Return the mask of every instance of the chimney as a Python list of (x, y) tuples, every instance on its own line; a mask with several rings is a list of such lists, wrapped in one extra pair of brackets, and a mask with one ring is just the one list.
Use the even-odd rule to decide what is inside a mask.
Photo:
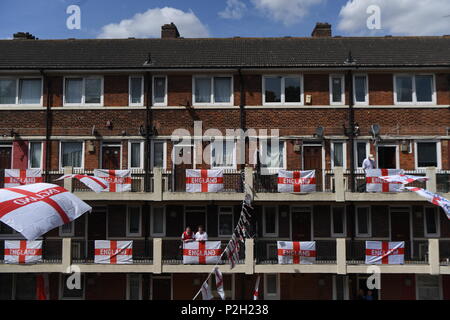
[(315, 27), (311, 35), (312, 37), (316, 38), (327, 37), (331, 37), (332, 35), (332, 28), (331, 24), (318, 22)]
[(32, 40), (36, 39), (35, 36), (34, 36), (28, 32), (18, 32), (13, 34), (13, 39), (28, 39)]
[(172, 23), (163, 25), (161, 29), (161, 38), (164, 39), (173, 39), (180, 38), (180, 35), (176, 26), (173, 22)]

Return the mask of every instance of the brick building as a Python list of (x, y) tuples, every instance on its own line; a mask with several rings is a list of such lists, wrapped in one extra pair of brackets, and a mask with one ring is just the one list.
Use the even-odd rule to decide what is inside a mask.
[[(405, 241), (405, 265), (381, 266), (381, 289), (374, 292), (378, 299), (450, 299), (450, 222), (442, 211), (412, 193), (364, 193), (362, 162), (369, 154), (374, 154), (378, 168), (401, 168), (410, 173), (430, 176), (426, 188), (450, 197), (450, 37), (333, 37), (329, 24), (319, 24), (309, 38), (265, 38), (183, 39), (174, 25), (163, 25), (161, 39), (65, 40), (38, 40), (28, 34), (18, 33), (13, 40), (0, 40), (0, 169), (41, 168), (48, 183), (66, 172), (92, 173), (93, 169), (132, 169), (132, 192), (94, 194), (76, 181), (59, 182), (93, 207), (93, 212), (44, 235), (44, 262), (36, 265), (19, 266), (2, 264), (4, 239), (21, 239), (19, 235), (0, 222), (0, 299), (34, 299), (36, 274), (49, 273), (51, 299), (191, 299), (210, 270), (210, 266), (182, 265), (179, 254), (180, 236), (185, 226), (205, 225), (210, 239), (226, 242), (230, 237), (230, 225), (238, 219), (243, 194), (241, 176), (255, 191), (253, 227), (254, 239), (246, 242), (241, 263), (231, 270), (227, 264), (222, 266), (227, 297), (237, 299), (250, 299), (257, 274), (262, 275), (261, 296), (265, 299), (355, 299), (370, 273), (364, 263), (364, 244), (366, 240)], [(202, 131), (215, 128), (225, 134), (226, 129), (279, 129), (281, 141), (269, 164), (257, 170), (250, 162), (254, 155), (245, 148), (246, 165), (237, 164), (236, 144), (219, 155), (211, 153), (211, 164), (197, 159), (194, 165), (174, 165), (171, 155), (183, 153), (196, 158), (193, 145), (171, 141), (173, 130), (182, 128), (193, 135), (195, 121), (202, 121)], [(225, 192), (204, 194), (185, 193), (183, 179), (184, 168), (220, 167), (225, 169)], [(276, 260), (276, 240), (314, 240), (317, 244), (317, 263), (313, 265), (277, 265)], [(93, 265), (93, 241), (133, 239), (134, 263), (130, 265)], [(289, 170), (316, 169), (318, 193), (277, 194), (276, 171), (283, 168)], [(77, 265), (83, 274), (81, 290), (66, 290), (64, 283), (70, 265)], [(206, 132), (207, 139), (201, 145), (222, 143)]]

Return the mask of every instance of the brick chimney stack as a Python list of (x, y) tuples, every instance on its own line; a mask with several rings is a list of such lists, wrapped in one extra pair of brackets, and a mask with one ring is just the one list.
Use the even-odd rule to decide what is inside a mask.
[(180, 38), (180, 35), (178, 30), (175, 24), (172, 22), (173, 23), (163, 25), (161, 29), (161, 38), (164, 39), (175, 39)]
[(311, 35), (311, 36), (315, 38), (328, 37), (332, 37), (332, 28), (331, 24), (318, 22), (315, 27)]

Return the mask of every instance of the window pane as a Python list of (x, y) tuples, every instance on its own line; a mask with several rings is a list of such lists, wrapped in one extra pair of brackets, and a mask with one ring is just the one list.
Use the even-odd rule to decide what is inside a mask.
[(164, 167), (164, 143), (162, 142), (155, 142), (153, 145), (153, 167), (160, 167), (160, 168)]
[(30, 168), (41, 168), (41, 161), (42, 147), (42, 143), (40, 142), (31, 142), (30, 145)]
[(82, 166), (82, 143), (80, 142), (64, 142), (66, 143), (62, 143), (62, 165), (63, 167), (67, 166), (78, 167), (78, 168)]
[(343, 234), (344, 232), (344, 221), (345, 223), (344, 214), (344, 207), (335, 207), (332, 212), (333, 214), (333, 233), (336, 234)]
[(272, 103), (277, 103), (281, 102), (281, 77), (266, 77), (265, 80), (265, 102)]
[(435, 234), (437, 233), (437, 229), (436, 212), (434, 208), (426, 208), (425, 210), (426, 226), (427, 230), (427, 234)]
[(41, 100), (41, 79), (20, 79), (19, 86), (19, 103), (22, 104), (40, 104)]
[(135, 168), (140, 168), (141, 166), (141, 143), (131, 143), (131, 160), (130, 167)]
[(16, 80), (4, 79), (0, 79), (0, 104), (15, 104), (16, 102)]
[(366, 102), (366, 90), (367, 92), (366, 83), (366, 76), (356, 76), (355, 79), (355, 98), (356, 102)]
[(71, 78), (65, 80), (65, 102), (68, 103), (81, 103), (82, 101), (82, 90), (83, 80), (80, 78)]
[(195, 102), (200, 103), (210, 103), (211, 101), (211, 78), (196, 78), (195, 81)]
[(166, 78), (164, 77), (155, 77), (154, 80), (154, 102), (157, 103), (163, 103), (165, 102), (166, 88)]
[(361, 234), (369, 234), (369, 230), (368, 226), (369, 222), (369, 213), (368, 208), (359, 208), (357, 209), (358, 229), (358, 233)]
[(412, 94), (413, 90), (412, 85), (413, 85), (411, 76), (400, 76), (396, 77), (396, 87), (397, 101), (400, 102), (412, 102), (413, 100)]
[(214, 101), (217, 103), (229, 103), (231, 98), (231, 78), (229, 77), (215, 77), (214, 80)]
[(293, 77), (291, 78), (285, 78), (285, 102), (301, 102), (301, 89), (300, 78), (298, 77)]
[(417, 143), (417, 148), (418, 148), (417, 152), (418, 158), (418, 167), (437, 167), (437, 150), (436, 143), (431, 142), (429, 143), (421, 142), (423, 143)]
[(233, 163), (234, 145), (234, 141), (215, 141), (212, 145), (212, 167), (231, 167), (235, 164)]
[(152, 233), (155, 234), (163, 234), (164, 232), (164, 208), (162, 207), (154, 207), (153, 210), (153, 220)]
[(232, 213), (220, 213), (219, 216), (219, 235), (230, 235), (232, 234), (233, 226), (233, 218)]
[(274, 207), (266, 207), (264, 213), (265, 211), (265, 232), (268, 234), (275, 234), (276, 232), (276, 217), (277, 219), (276, 212), (276, 208)]
[(35, 300), (36, 298), (35, 285), (36, 285), (35, 280), (35, 275), (33, 274), (18, 274), (16, 275), (15, 298), (17, 300)]
[(131, 78), (130, 83), (130, 93), (131, 103), (134, 104), (138, 104), (142, 103), (142, 77), (134, 77), (136, 78)]
[(131, 234), (138, 234), (140, 231), (140, 208), (138, 207), (129, 207), (128, 221), (128, 225), (129, 229), (128, 232)]
[(358, 142), (357, 145), (357, 165), (358, 167), (362, 167), (363, 162), (367, 155), (366, 154), (366, 143), (364, 142)]
[(277, 275), (275, 274), (268, 274), (267, 276), (266, 274), (267, 289), (268, 290), (266, 290), (268, 294), (277, 294)]
[(89, 78), (85, 80), (85, 103), (90, 104), (97, 104), (101, 103), (101, 79), (89, 79)]
[(67, 223), (63, 225), (62, 225), (61, 229), (61, 233), (64, 234), (72, 234), (73, 228), (73, 222), (68, 222), (70, 223)]
[(128, 282), (129, 288), (129, 300), (139, 300), (141, 292), (140, 291), (140, 276), (136, 274), (129, 274), (129, 284)]
[(333, 146), (334, 146), (333, 155), (334, 166), (337, 167), (341, 167), (344, 165), (343, 156), (343, 143), (334, 143)]
[(430, 75), (419, 75), (415, 77), (416, 85), (416, 91), (417, 101), (420, 102), (432, 102), (433, 88), (433, 77)]
[(266, 145), (262, 142), (262, 147), (263, 153), (262, 151), (260, 159), (262, 167), (271, 168), (282, 168), (284, 164), (284, 143), (280, 142), (277, 144), (271, 145), (272, 141), (268, 141)]
[(338, 103), (339, 102), (343, 102), (342, 99), (342, 88), (343, 90), (342, 83), (342, 78), (340, 77), (333, 77), (332, 80), (332, 102)]

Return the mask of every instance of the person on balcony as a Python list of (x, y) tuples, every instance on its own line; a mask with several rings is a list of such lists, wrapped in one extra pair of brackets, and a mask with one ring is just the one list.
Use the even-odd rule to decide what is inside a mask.
[(362, 164), (362, 168), (365, 170), (370, 169), (375, 169), (375, 160), (373, 154), (369, 154), (368, 158), (364, 159), (364, 160)]
[(194, 235), (190, 227), (188, 226), (187, 226), (181, 237), (182, 242), (185, 243), (194, 241)]
[(203, 226), (200, 225), (196, 234), (195, 235), (195, 241), (206, 241), (208, 240), (208, 236), (206, 232), (204, 230)]

